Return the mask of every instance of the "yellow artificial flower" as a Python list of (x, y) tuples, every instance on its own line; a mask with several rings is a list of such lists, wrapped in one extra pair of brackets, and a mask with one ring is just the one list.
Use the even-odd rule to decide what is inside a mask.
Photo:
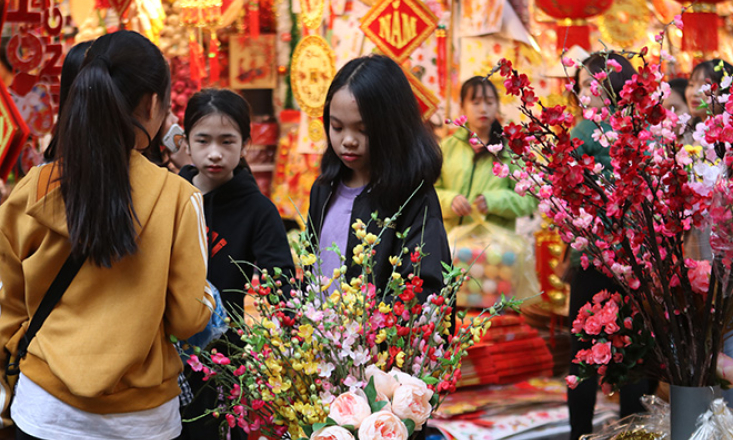
[(274, 358), (272, 357), (268, 357), (265, 362), (265, 364), (268, 369), (269, 373), (267, 373), (273, 376), (278, 376), (280, 375), (282, 371), (282, 367), (278, 361)]
[(318, 370), (318, 366), (317, 363), (311, 362), (310, 362), (304, 365), (304, 373), (308, 375), (312, 375), (317, 374)]
[(386, 352), (382, 352), (378, 355), (378, 359), (376, 363), (376, 366), (381, 369), (382, 368), (386, 365), (386, 362), (389, 357), (389, 353), (385, 351)]
[(363, 254), (355, 255), (352, 258), (353, 262), (357, 265), (363, 265), (364, 263), (364, 254), (362, 253)]
[(305, 324), (307, 325), (302, 325), (299, 327), (298, 334), (301, 337), (308, 343), (310, 343), (313, 335), (314, 329), (311, 324)]
[(316, 263), (317, 260), (315, 255), (311, 253), (310, 254), (302, 256), (301, 259), (301, 263), (302, 261), (303, 265), (310, 266)]
[(360, 230), (359, 230), (355, 233), (356, 237), (360, 240), (364, 240), (367, 234), (366, 230), (362, 229)]
[(361, 244), (357, 244), (353, 249), (353, 255), (362, 255), (364, 252), (364, 246)]
[(379, 344), (383, 343), (386, 339), (387, 335), (385, 330), (383, 329), (381, 329), (377, 335), (375, 339), (375, 341), (378, 345)]
[(402, 263), (400, 258), (396, 256), (391, 256), (390, 258), (389, 256), (389, 261), (392, 266), (397, 266), (397, 267), (401, 266)]
[(684, 146), (684, 149), (691, 155), (697, 155), (702, 153), (702, 148), (701, 146), (693, 145), (689, 145), (689, 144)]
[(378, 237), (374, 234), (373, 233), (369, 233), (364, 237), (363, 242), (364, 242), (369, 245), (374, 245), (379, 243), (380, 241)]
[(404, 364), (405, 352), (401, 351), (395, 358), (395, 362), (398, 367), (398, 368), (402, 368), (403, 364)]
[(262, 322), (262, 324), (266, 329), (271, 330), (276, 328), (276, 325), (271, 321), (267, 319), (263, 319)]
[(356, 220), (351, 226), (355, 231), (362, 230), (366, 228), (366, 226), (361, 219), (356, 219)]
[(275, 394), (280, 394), (290, 389), (291, 385), (290, 380), (285, 380), (283, 381), (282, 377), (278, 376), (276, 377), (270, 377), (268, 381), (271, 387), (272, 392)]
[(323, 292), (327, 291), (330, 287), (333, 282), (333, 279), (328, 279), (327, 283), (321, 286), (321, 290), (319, 291)]
[(397, 281), (401, 279), (402, 278), (401, 274), (397, 273), (398, 272), (393, 272), (392, 275), (393, 280)]
[(380, 302), (379, 307), (379, 312), (383, 313), (384, 314), (390, 313), (392, 309), (390, 305), (386, 305), (384, 302)]
[(338, 291), (334, 291), (329, 297), (330, 302), (334, 303), (334, 304), (338, 303), (341, 297), (341, 295)]

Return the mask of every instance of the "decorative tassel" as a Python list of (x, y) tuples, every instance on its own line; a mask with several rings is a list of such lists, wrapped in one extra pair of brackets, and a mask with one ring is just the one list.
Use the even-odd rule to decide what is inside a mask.
[(250, 37), (254, 39), (258, 38), (260, 34), (260, 28), (259, 5), (259, 0), (251, 0), (248, 5), (249, 27), (250, 33)]
[(205, 66), (203, 54), (203, 49), (191, 32), (189, 45), (190, 71), (190, 76), (193, 81), (196, 82), (199, 88), (202, 80), (205, 76)]
[(215, 31), (212, 31), (211, 36), (208, 55), (209, 59), (209, 84), (218, 84), (220, 77), (219, 50), (219, 43)]
[(438, 81), (440, 94), (443, 95), (446, 87), (447, 79), (447, 62), (446, 49), (447, 31), (445, 25), (439, 25), (436, 31), (437, 47), (437, 58), (436, 60), (438, 72)]

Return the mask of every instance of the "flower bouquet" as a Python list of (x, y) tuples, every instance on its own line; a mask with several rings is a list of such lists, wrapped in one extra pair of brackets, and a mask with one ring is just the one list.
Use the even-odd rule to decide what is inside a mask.
[[(489, 324), (489, 318), (508, 306), (516, 309), (519, 303), (505, 299), (455, 330), (450, 326), (455, 317), (454, 304), (457, 290), (466, 278), (465, 271), (444, 265), (445, 288), (437, 292), (424, 292), (419, 268), (425, 256), (420, 245), (412, 249), (402, 248), (401, 254), (390, 257), (392, 272), (388, 285), (379, 288), (372, 283), (373, 257), (383, 232), (394, 225), (396, 217), (379, 219), (375, 213), (369, 221), (382, 226), (380, 235), (367, 232), (367, 224), (358, 219), (351, 227), (360, 242), (354, 249), (351, 263), (361, 267), (361, 275), (353, 279), (345, 279), (346, 263), (328, 276), (320, 273), (319, 258), (308, 250), (316, 248), (308, 231), (303, 231), (294, 246), (299, 279), (287, 278), (281, 271), (263, 272), (261, 282), (247, 284), (245, 295), (254, 299), (258, 316), (243, 313), (226, 318), (239, 340), (208, 350), (195, 349), (187, 363), (196, 371), (202, 371), (221, 394), (220, 404), (201, 416), (221, 418), (222, 424), (279, 438), (288, 433), (291, 438), (332, 439), (405, 439), (415, 431), (420, 430), (446, 394), (454, 390), (460, 377), (460, 365), (467, 348), (482, 336)], [(408, 277), (403, 277), (397, 269), (404, 264), (413, 265)], [(395, 233), (397, 238), (404, 241), (408, 234), (404, 231)]]
[[(647, 47), (639, 52), (619, 52), (628, 59), (636, 58), (642, 63), (637, 73), (624, 85), (619, 95), (615, 95), (607, 79), (622, 67), (604, 51), (606, 69), (593, 75), (592, 93), (606, 100), (604, 109), (589, 108), (587, 99), (579, 99), (583, 117), (597, 125), (593, 137), (610, 152), (610, 165), (605, 168), (592, 157), (575, 152), (582, 142), (569, 134), (574, 118), (565, 106), (544, 107), (535, 94), (526, 75), (517, 72), (509, 60), (502, 59), (491, 73), (502, 75), (507, 93), (519, 97), (524, 121), (504, 126), (505, 145), (514, 160), (524, 166), (513, 174), (517, 192), (538, 197), (540, 211), (553, 220), (563, 240), (582, 253), (581, 264), (585, 269), (591, 265), (616, 280), (624, 291), (585, 307), (574, 324), (573, 331), (592, 340), (597, 357), (583, 351), (576, 360), (590, 373), (597, 372), (607, 391), (630, 379), (631, 373), (643, 366), (651, 366), (646, 373), (676, 386), (707, 386), (716, 384), (716, 361), (733, 311), (730, 284), (733, 194), (727, 174), (731, 161), (727, 153), (733, 140), (733, 101), (727, 102), (728, 95), (708, 86), (711, 107), (727, 101), (720, 113), (693, 128), (702, 148), (684, 147), (681, 133), (688, 129), (689, 116), (679, 117), (662, 107), (662, 100), (671, 92), (660, 66), (649, 62)], [(692, 228), (701, 229), (712, 224), (713, 265), (687, 258), (686, 235)], [(494, 173), (505, 177), (510, 174), (507, 165), (497, 162)], [(564, 57), (563, 65), (574, 66), (575, 62)], [(618, 318), (613, 320), (608, 308), (616, 310)], [(568, 377), (569, 385), (574, 385), (579, 378)], [(642, 343), (649, 347), (648, 353), (639, 350)], [(627, 317), (632, 319), (631, 329), (625, 326)], [(486, 146), (492, 151), (504, 146)], [(481, 142), (473, 135), (472, 143)]]

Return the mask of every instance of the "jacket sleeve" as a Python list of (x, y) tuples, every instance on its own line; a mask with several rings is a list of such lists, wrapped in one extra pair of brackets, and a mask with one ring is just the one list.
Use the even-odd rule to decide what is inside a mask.
[(434, 186), (440, 205), (443, 219), (458, 218), (458, 216), (451, 208), (452, 201), (456, 196), (460, 194), (458, 191), (448, 188), (447, 183), (443, 178), (444, 173), (457, 172), (453, 170), (449, 161), (451, 148), (449, 144), (452, 142), (452, 137), (444, 140), (441, 144), (441, 148), (444, 160), (443, 168), (439, 177)]
[(421, 242), (424, 256), (421, 262), (420, 277), (423, 281), (423, 291), (419, 298), (423, 303), (429, 294), (438, 292), (444, 287), (442, 263), (450, 264), (451, 260), (450, 251), (446, 234), (441, 215), (438, 211), (438, 204), (430, 201), (430, 198), (435, 198), (435, 194), (430, 191), (426, 197), (428, 201), (422, 204), (411, 222), (410, 229), (405, 241), (405, 246), (409, 251), (408, 255), (404, 255), (400, 273), (403, 277), (407, 277), (413, 270), (410, 255)]
[(203, 330), (209, 320), (215, 304), (209, 285), (206, 281), (208, 253), (202, 197), (197, 191), (183, 204), (176, 223), (171, 252), (166, 310), (164, 320), (166, 334), (185, 339)]
[(2, 387), (0, 391), (0, 401), (2, 401), (2, 428), (13, 424), (9, 416), (9, 407), (12, 391), (5, 377), (5, 368), (10, 354), (7, 348), (9, 342), (19, 331), (23, 322), (29, 319), (25, 304), (25, 290), (23, 270), (20, 258), (16, 253), (8, 239), (4, 234), (0, 234), (0, 340), (2, 344), (2, 350), (0, 350), (0, 368), (2, 372), (0, 376), (0, 383)]
[[(515, 192), (515, 181), (510, 177), (501, 178), (494, 176), (495, 179), (502, 179), (505, 183), (501, 189), (495, 189), (488, 191), (482, 193), (486, 201), (487, 209), (487, 214), (493, 214), (504, 218), (513, 219), (531, 214), (536, 210), (538, 203), (536, 199), (530, 195), (523, 196)], [(519, 168), (515, 165), (510, 165), (510, 173)]]
[(282, 270), (282, 274), (281, 278), (283, 285), (285, 294), (287, 294), (288, 288), (287, 280), (295, 275), (295, 271), (291, 253), (284, 225), (280, 216), (275, 206), (263, 196), (267, 203), (263, 205), (263, 209), (258, 218), (257, 230), (254, 236), (253, 249), (257, 266), (261, 269), (267, 269), (268, 273), (274, 276), (274, 268), (278, 268)]

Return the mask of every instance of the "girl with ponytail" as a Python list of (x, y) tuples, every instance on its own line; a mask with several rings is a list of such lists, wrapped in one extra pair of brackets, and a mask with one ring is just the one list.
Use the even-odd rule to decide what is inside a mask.
[(144, 37), (134, 32), (121, 31), (100, 37), (89, 48), (63, 108), (58, 125), (56, 161), (33, 169), (16, 187), (0, 211), (0, 341), (0, 368), (4, 368), (54, 279), (67, 259), (85, 261), (28, 346), (26, 355), (19, 361), (20, 373), (16, 387), (12, 390), (0, 373), (0, 399), (3, 427), (17, 425), (16, 438), (67, 439), (110, 438), (171, 440), (180, 434), (177, 373), (183, 368), (170, 338), (187, 338), (206, 327), (213, 301), (206, 283), (207, 248), (200, 193), (186, 181), (149, 162), (139, 153), (148, 146), (164, 120), (170, 97), (170, 72), (160, 50)]

